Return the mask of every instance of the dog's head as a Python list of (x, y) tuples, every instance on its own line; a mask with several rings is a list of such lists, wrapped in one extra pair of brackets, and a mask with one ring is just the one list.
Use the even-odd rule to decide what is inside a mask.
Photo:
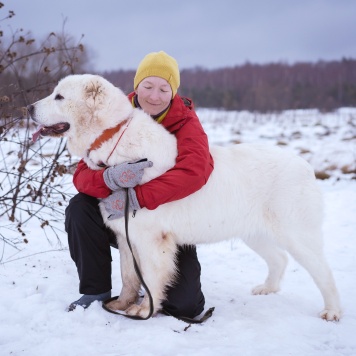
[(33, 136), (34, 141), (40, 136), (67, 137), (68, 148), (71, 153), (80, 157), (84, 157), (85, 153), (95, 139), (105, 130), (109, 128), (114, 127), (129, 116), (133, 109), (131, 103), (123, 92), (103, 78), (95, 75), (86, 74), (82, 75), (71, 75), (61, 80), (55, 88), (51, 95), (28, 106), (28, 113), (35, 122), (39, 124), (39, 129)]

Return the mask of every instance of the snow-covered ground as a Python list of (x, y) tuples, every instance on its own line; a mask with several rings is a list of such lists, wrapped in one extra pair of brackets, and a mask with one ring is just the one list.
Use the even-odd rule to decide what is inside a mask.
[[(200, 109), (198, 113), (212, 143), (224, 145), (240, 142), (266, 142), (279, 145), (284, 149), (292, 149), (307, 159), (317, 171), (329, 174), (330, 179), (317, 181), (325, 196), (325, 253), (334, 273), (341, 297), (344, 313), (340, 322), (327, 322), (317, 317), (323, 306), (321, 295), (309, 275), (291, 258), (280, 293), (264, 296), (251, 296), (250, 290), (265, 279), (266, 269), (263, 261), (237, 240), (197, 248), (202, 268), (202, 282), (207, 308), (214, 306), (215, 311), (212, 317), (202, 325), (188, 325), (173, 318), (159, 315), (146, 321), (135, 321), (108, 313), (96, 302), (87, 311), (79, 308), (70, 313), (65, 311), (67, 305), (78, 297), (78, 281), (75, 266), (70, 258), (62, 225), (64, 221), (59, 221), (59, 240), (46, 238), (43, 229), (30, 220), (23, 228), (30, 243), (17, 245), (18, 250), (0, 240), (0, 355), (32, 355), (36, 356), (77, 355), (89, 356), (104, 355), (276, 355), (321, 356), (356, 355), (356, 258), (356, 184), (355, 175), (356, 147), (356, 110), (343, 109), (331, 114), (322, 114), (314, 110), (285, 112), (279, 115), (264, 115), (245, 112), (231, 112)], [(121, 286), (118, 251), (113, 249), (113, 295), (118, 295)], [(8, 234), (9, 239), (17, 233), (3, 220), (0, 224), (2, 234)]]

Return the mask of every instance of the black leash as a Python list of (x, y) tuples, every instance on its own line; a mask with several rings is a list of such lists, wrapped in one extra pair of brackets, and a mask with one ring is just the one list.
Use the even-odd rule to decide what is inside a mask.
[(112, 301), (117, 300), (120, 296), (113, 297), (107, 300), (102, 303), (102, 307), (107, 311), (111, 313), (127, 317), (128, 318), (138, 320), (145, 320), (149, 319), (152, 315), (154, 310), (153, 299), (149, 289), (146, 284), (143, 278), (137, 262), (133, 252), (132, 247), (130, 241), (128, 229), (129, 215), (129, 197), (128, 188), (125, 188), (126, 197), (125, 198), (125, 226), (126, 240), (130, 250), (133, 260), (134, 268), (138, 278), (140, 282), (144, 288), (149, 298), (150, 306), (149, 314), (145, 317), (138, 316), (134, 316), (117, 312), (107, 307), (107, 304)]
[[(149, 289), (144, 280), (137, 262), (134, 255), (131, 244), (129, 236), (128, 228), (129, 216), (129, 197), (128, 188), (125, 188), (126, 197), (125, 202), (125, 226), (126, 240), (130, 250), (133, 260), (135, 271), (140, 282), (144, 288), (149, 298), (150, 306), (149, 314), (145, 317), (137, 316), (139, 315), (134, 316), (118, 312), (109, 308), (107, 304), (115, 300), (120, 299), (118, 295), (107, 300), (102, 303), (102, 307), (107, 311), (114, 314), (124, 316), (131, 319), (138, 320), (148, 320), (153, 314), (154, 309), (153, 300), (151, 293)], [(206, 312), (201, 318), (197, 319), (190, 318), (182, 316), (174, 316), (165, 310), (163, 308), (162, 313), (166, 315), (171, 316), (177, 319), (185, 322), (191, 324), (198, 324), (202, 323), (212, 316), (213, 312), (215, 308), (213, 307), (206, 311)]]
[(197, 319), (190, 318), (182, 316), (175, 316), (171, 314), (164, 309), (161, 312), (166, 315), (169, 316), (171, 316), (177, 319), (187, 323), (190, 324), (198, 324), (202, 323), (212, 316), (213, 312), (215, 309), (215, 307), (212, 307), (208, 309), (201, 318)]

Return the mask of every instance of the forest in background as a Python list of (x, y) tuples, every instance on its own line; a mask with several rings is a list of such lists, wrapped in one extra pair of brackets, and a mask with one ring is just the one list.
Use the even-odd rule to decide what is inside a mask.
[[(263, 113), (297, 109), (318, 109), (322, 111), (330, 111), (342, 107), (356, 107), (356, 58), (341, 58), (329, 61), (287, 63), (283, 62), (256, 64), (248, 62), (237, 66), (214, 69), (199, 67), (181, 69), (181, 83), (179, 94), (193, 99), (196, 107), (243, 111), (259, 112)], [(22, 116), (23, 107), (48, 95), (61, 78), (69, 74), (91, 73), (100, 74), (127, 93), (133, 91), (134, 70), (120, 70), (118, 65), (118, 70), (102, 72), (97, 72), (90, 56), (90, 49), (83, 47), (82, 38), (75, 39), (65, 31), (66, 18), (61, 33), (50, 33), (42, 39), (36, 39), (23, 29), (11, 30), (8, 25), (16, 14), (0, 0), (0, 8), (5, 13), (0, 20), (0, 110), (1, 118)]]
[[(228, 110), (246, 110), (256, 112), (276, 112), (291, 109), (301, 109), (316, 108), (322, 111), (331, 111), (340, 107), (356, 107), (356, 59), (343, 58), (337, 61), (321, 61), (314, 63), (305, 62), (292, 64), (280, 63), (259, 64), (247, 63), (237, 66), (210, 70), (202, 68), (181, 69), (181, 86), (178, 94), (192, 98), (195, 103), (196, 107), (213, 108), (222, 108)], [(101, 73), (107, 79), (127, 93), (132, 91), (133, 80), (135, 71), (131, 70), (118, 70)]]
[[(181, 70), (181, 85), (179, 89), (179, 94), (193, 99), (196, 107), (258, 112), (278, 112), (291, 109), (306, 109), (315, 108), (321, 111), (330, 111), (342, 107), (356, 107), (356, 59), (348, 59), (344, 58), (337, 61), (321, 61), (314, 63), (298, 63), (292, 64), (280, 63), (258, 64), (247, 63), (239, 66), (216, 69), (193, 68)], [(69, 70), (63, 70), (63, 65), (58, 65), (58, 60), (61, 64), (63, 60), (52, 52), (48, 52), (53, 56), (48, 56), (45, 62), (41, 63), (41, 69), (27, 66), (26, 71), (22, 70), (13, 71), (9, 70), (0, 71), (0, 97), (8, 97), (13, 107), (23, 107), (49, 94), (60, 79), (68, 74), (79, 73), (95, 73), (103, 76), (126, 93), (132, 92), (135, 70), (119, 70), (99, 73), (94, 70), (86, 62), (85, 51), (81, 58), (80, 63), (76, 63), (76, 68), (67, 66)]]

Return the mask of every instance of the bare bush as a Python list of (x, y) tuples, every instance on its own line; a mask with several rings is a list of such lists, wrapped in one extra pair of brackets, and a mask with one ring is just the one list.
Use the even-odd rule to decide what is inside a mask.
[[(0, 189), (0, 237), (4, 243), (15, 248), (18, 243), (27, 242), (25, 224), (31, 219), (37, 219), (49, 241), (52, 236), (58, 237), (57, 230), (63, 223), (63, 201), (67, 200), (71, 194), (67, 193), (71, 184), (71, 179), (67, 172), (72, 162), (63, 140), (54, 140), (49, 145), (49, 140), (41, 140), (33, 145), (30, 134), (35, 130), (33, 124), (27, 117), (26, 106), (31, 103), (49, 94), (60, 79), (68, 74), (81, 73), (87, 70), (88, 60), (82, 43), (82, 38), (76, 42), (64, 30), (65, 20), (61, 34), (52, 32), (44, 40), (39, 42), (32, 37), (30, 32), (25, 33), (23, 29), (5, 31), (0, 26)], [(0, 19), (0, 25), (9, 22), (15, 14), (10, 10), (5, 18)], [(0, 8), (6, 6), (0, 2)]]

